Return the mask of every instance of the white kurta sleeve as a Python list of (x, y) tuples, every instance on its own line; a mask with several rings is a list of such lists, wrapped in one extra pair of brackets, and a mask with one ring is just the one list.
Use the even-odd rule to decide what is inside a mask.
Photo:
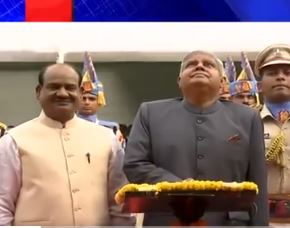
[(9, 134), (5, 134), (0, 140), (0, 225), (4, 226), (7, 225), (11, 225), (14, 219), (15, 206), (20, 189), (21, 185), (21, 163), (17, 146), (15, 142)]

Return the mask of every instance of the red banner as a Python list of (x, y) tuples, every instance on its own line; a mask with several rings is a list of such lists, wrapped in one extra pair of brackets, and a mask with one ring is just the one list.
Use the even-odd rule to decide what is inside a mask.
[(26, 0), (25, 2), (26, 6), (25, 7), (25, 11), (26, 21), (29, 22), (65, 22), (72, 21), (72, 10), (73, 12), (72, 0)]

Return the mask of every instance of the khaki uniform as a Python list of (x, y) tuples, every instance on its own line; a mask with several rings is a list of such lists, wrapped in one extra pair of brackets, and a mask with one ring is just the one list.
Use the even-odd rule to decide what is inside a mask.
[[(283, 203), (286, 208), (288, 204), (288, 200), (290, 200), (290, 120), (283, 124), (283, 125), (274, 118), (267, 107), (264, 105), (261, 113), (261, 117), (263, 121), (264, 125), (264, 135), (266, 151), (270, 148), (273, 139), (278, 135), (281, 130), (285, 135), (285, 142), (284, 151), (280, 156), (282, 164), (281, 165), (272, 163), (268, 163), (268, 186), (270, 214), (274, 213), (276, 212), (271, 212), (271, 202), (275, 202), (274, 211), (279, 210), (277, 205)], [(273, 215), (270, 219), (270, 224), (273, 226), (280, 226), (281, 224), (286, 225), (290, 225), (290, 218), (280, 218)], [(281, 201), (274, 201), (279, 200)]]
[(279, 123), (272, 115), (266, 106), (264, 105), (261, 113), (261, 117), (263, 121), (264, 125), (264, 135), (266, 151), (270, 147), (271, 141), (275, 136), (279, 134), (280, 130), (284, 132), (286, 137), (286, 141), (285, 150), (281, 157), (282, 159), (283, 166), (271, 163), (272, 164), (268, 164), (268, 194), (274, 194), (289, 193), (290, 196), (290, 121), (284, 124)]
[[(270, 221), (271, 225), (277, 225), (286, 224), (290, 225), (290, 124), (289, 120), (283, 123), (283, 124), (276, 120), (265, 105), (264, 106), (261, 112), (261, 116), (264, 124), (264, 133), (266, 152), (271, 148), (272, 141), (281, 131), (283, 135), (283, 140), (282, 153), (280, 150), (278, 157), (278, 163), (274, 161), (268, 161), (268, 188), (270, 212)], [(262, 70), (266, 67), (281, 64), (285, 64), (290, 65), (290, 46), (286, 44), (275, 44), (266, 48), (261, 52), (258, 55), (255, 62), (255, 74), (263, 77)], [(280, 147), (274, 146), (272, 148), (278, 148)]]

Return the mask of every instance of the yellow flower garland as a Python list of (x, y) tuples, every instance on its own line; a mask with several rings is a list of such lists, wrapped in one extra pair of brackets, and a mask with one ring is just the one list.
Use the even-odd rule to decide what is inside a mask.
[(285, 125), (288, 124), (288, 123), (290, 119), (288, 112), (286, 113), (281, 112), (279, 118), (280, 123), (281, 121), (282, 126), (280, 127), (280, 131), (276, 136), (272, 138), (269, 146), (267, 150), (266, 151), (266, 161), (272, 163), (273, 163), (281, 167), (284, 167), (283, 160), (283, 156), (285, 151), (286, 141), (286, 136), (285, 131), (283, 131)]
[(286, 141), (285, 143), (286, 138), (285, 134), (281, 129), (278, 135), (277, 135), (271, 140), (270, 145), (266, 152), (266, 161), (269, 162), (274, 162), (278, 165), (283, 166), (283, 161), (282, 156), (285, 149)]
[(251, 190), (254, 191), (258, 194), (258, 187), (255, 183), (251, 182), (240, 182), (242, 183), (233, 182), (229, 183), (220, 181), (208, 181), (188, 180), (178, 182), (161, 182), (154, 185), (146, 184), (128, 184), (124, 186), (116, 193), (115, 198), (116, 204), (120, 204), (124, 202), (126, 192), (150, 192), (148, 191), (155, 192), (157, 195), (159, 192), (180, 191), (194, 191), (199, 190), (222, 191), (237, 191), (235, 192)]

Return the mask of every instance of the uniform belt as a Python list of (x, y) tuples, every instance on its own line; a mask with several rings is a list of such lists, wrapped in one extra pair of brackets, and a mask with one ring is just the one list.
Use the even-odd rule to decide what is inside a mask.
[(290, 223), (290, 200), (288, 199), (269, 199), (270, 218), (271, 223), (272, 222), (283, 223)]
[(269, 199), (274, 200), (290, 200), (290, 194), (269, 194)]

